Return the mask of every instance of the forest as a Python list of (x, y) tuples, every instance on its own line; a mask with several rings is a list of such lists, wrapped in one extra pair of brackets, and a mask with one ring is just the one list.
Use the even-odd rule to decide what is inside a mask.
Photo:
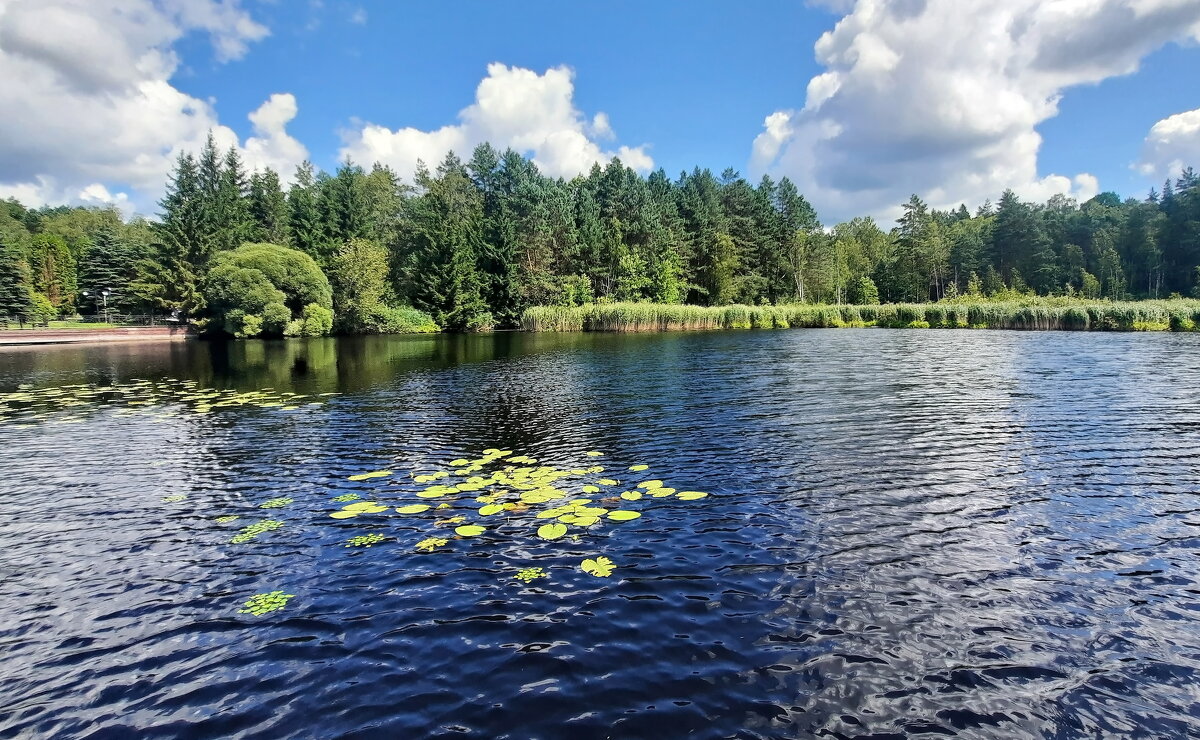
[(882, 226), (866, 216), (827, 227), (790, 179), (749, 181), (731, 168), (717, 175), (699, 167), (672, 179), (661, 169), (643, 177), (617, 160), (570, 180), (545, 177), (525, 155), (480, 144), (466, 162), (451, 152), (431, 170), (422, 165), (409, 185), (387, 166), (344, 163), (332, 175), (301, 164), (288, 184), (272, 170), (248, 172), (235, 149), (221, 152), (210, 139), (200, 152), (178, 157), (156, 217), (124, 219), (115, 208), (55, 207), (28, 208), (14, 200), (0, 202), (0, 316), (42, 318), (100, 314), (102, 299), (112, 313), (182, 315), (213, 335), (264, 336), (517, 328), (529, 309), (639, 303), (726, 306), (856, 305), (1015, 300), (1033, 295), (1116, 301), (1200, 295), (1200, 179), (1191, 168), (1140, 200), (1105, 192), (1081, 204), (1061, 195), (1033, 204), (1008, 191), (976, 209), (933, 210), (914, 194), (894, 224)]

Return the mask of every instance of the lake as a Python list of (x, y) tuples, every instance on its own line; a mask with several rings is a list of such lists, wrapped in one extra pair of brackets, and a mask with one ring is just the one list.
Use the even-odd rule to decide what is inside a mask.
[[(644, 335), (514, 334), (0, 349), (0, 650), (0, 737), (782, 738), (787, 737), (1186, 737), (1200, 723), (1200, 335), (975, 331), (795, 330)], [(556, 488), (579, 501), (566, 535), (547, 540), (538, 513), (564, 503), (516, 496)], [(240, 611), (254, 595), (286, 594), (284, 608), (257, 614)], [(583, 509), (635, 511), (642, 516), (621, 522)], [(580, 567), (603, 556), (615, 566), (607, 576)], [(420, 492), (482, 478), (451, 494)]]

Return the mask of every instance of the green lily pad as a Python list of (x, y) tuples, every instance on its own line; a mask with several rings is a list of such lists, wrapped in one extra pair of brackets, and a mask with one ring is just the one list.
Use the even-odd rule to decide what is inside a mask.
[(632, 491), (627, 491), (620, 494), (620, 497), (625, 500), (633, 501), (640, 500), (643, 496), (642, 492)]
[(586, 573), (598, 577), (607, 577), (611, 575), (616, 566), (612, 562), (609, 558), (601, 556), (594, 559), (586, 559), (580, 564), (580, 568)]
[(641, 464), (630, 466), (629, 470), (636, 472), (647, 470), (649, 467), (649, 465)]
[(405, 514), (414, 514), (423, 512), (432, 508), (428, 505), (422, 504), (412, 504), (398, 507), (394, 510), (398, 513)]
[(386, 477), (392, 475), (394, 471), (388, 470), (381, 470), (349, 476), (348, 480), (353, 481), (362, 481), (377, 478)]
[(684, 491), (677, 494), (676, 498), (680, 500), (688, 501), (701, 499), (706, 497), (710, 494), (704, 492), (696, 491)]
[(476, 525), (464, 525), (458, 527), (454, 530), (456, 534), (465, 537), (470, 537), (477, 536), (485, 532), (487, 528)]
[(537, 533), (539, 537), (548, 540), (555, 540), (560, 538), (566, 534), (568, 530), (567, 526), (561, 524), (553, 523), (544, 525), (538, 528)]
[(488, 516), (496, 514), (505, 510), (504, 505), (494, 504), (489, 504), (479, 508), (479, 514), (482, 516)]
[(658, 488), (663, 486), (663, 481), (659, 480), (650, 480), (639, 483), (636, 487), (644, 489), (649, 489)]
[(636, 511), (626, 510), (614, 510), (607, 513), (607, 518), (614, 521), (629, 521), (641, 517), (641, 513)]

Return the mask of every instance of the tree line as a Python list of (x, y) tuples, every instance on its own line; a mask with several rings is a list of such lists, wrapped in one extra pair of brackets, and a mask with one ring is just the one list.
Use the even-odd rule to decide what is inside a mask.
[[(331, 175), (304, 162), (287, 185), (270, 169), (248, 173), (235, 148), (221, 153), (211, 138), (198, 154), (183, 154), (176, 161), (156, 220), (123, 220), (115, 210), (73, 207), (26, 208), (13, 199), (0, 204), (0, 314), (48, 316), (98, 312), (98, 293), (109, 290), (108, 307), (123, 312), (178, 311), (234, 333), (250, 310), (237, 304), (237, 291), (258, 290), (257, 311), (270, 296), (231, 268), (242, 245), (273, 245), (305, 254), (328, 282), (334, 329), (346, 332), (390, 331), (423, 322), (417, 311), (451, 331), (517, 326), (526, 307), (621, 301), (706, 305), (745, 304), (925, 302), (961, 296), (1068, 295), (1115, 300), (1200, 294), (1200, 178), (1190, 168), (1141, 200), (1103, 193), (1081, 204), (1058, 194), (1044, 203), (1024, 202), (1010, 190), (971, 213), (964, 205), (948, 212), (930, 208), (914, 194), (887, 232), (867, 216), (826, 228), (791, 180), (764, 177), (755, 185), (730, 168), (718, 175), (698, 167), (673, 179), (660, 169), (644, 177), (615, 159), (571, 180), (547, 177), (524, 155), (481, 144), (466, 162), (451, 152), (432, 170), (420, 165), (410, 186), (387, 166), (344, 163)], [(293, 305), (287, 319), (275, 308), (278, 328), (305, 321), (304, 306)], [(259, 248), (238, 270), (259, 271), (266, 252)]]

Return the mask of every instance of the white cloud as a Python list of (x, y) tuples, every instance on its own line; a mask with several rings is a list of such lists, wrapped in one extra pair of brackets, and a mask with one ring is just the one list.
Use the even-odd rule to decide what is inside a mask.
[(810, 80), (803, 108), (772, 112), (752, 147), (751, 170), (791, 176), (828, 221), (868, 212), (887, 218), (914, 191), (937, 207), (979, 203), (1011, 187), (1026, 198), (1044, 198), (1058, 191), (1086, 199), (1099, 189), (1091, 174), (1039, 176), (1037, 164), (1041, 138), (1035, 126), (1057, 114), (1059, 98), (1067, 88), (1134, 72), (1143, 56), (1173, 40), (1200, 39), (1200, 2), (1185, 0), (858, 0), (848, 14), (815, 43), (816, 57), (826, 71)]
[(358, 25), (364, 25), (367, 23), (368, 17), (367, 11), (361, 7), (357, 7), (352, 12), (349, 18), (350, 23)]
[(475, 102), (458, 113), (459, 122), (429, 132), (409, 127), (395, 130), (373, 123), (359, 123), (357, 128), (343, 133), (344, 145), (341, 155), (363, 163), (378, 161), (388, 164), (405, 176), (411, 176), (419, 159), (434, 167), (451, 148), (461, 157), (468, 158), (475, 146), (486, 141), (501, 149), (509, 147), (532, 155), (534, 161), (543, 172), (551, 176), (570, 177), (588, 170), (595, 163), (604, 163), (617, 155), (624, 164), (645, 172), (654, 166), (645, 146), (603, 150), (596, 140), (612, 138), (614, 133), (606, 115), (599, 113), (589, 122), (574, 105), (573, 72), (567, 67), (552, 68), (540, 75), (532, 70), (495, 63), (488, 66), (488, 74), (477, 87)]
[[(111, 202), (125, 209), (152, 210), (177, 153), (198, 150), (210, 129), (224, 147), (239, 142), (234, 131), (220, 124), (211, 103), (183, 93), (169, 82), (179, 63), (173, 45), (188, 32), (207, 33), (218, 61), (236, 59), (246, 52), (248, 44), (264, 37), (268, 30), (254, 21), (232, 0), (0, 0), (0, 111), (0, 193), (12, 193), (28, 204), (75, 202)], [(246, 142), (245, 155), (253, 164), (279, 166), (288, 161), (303, 159), (304, 149), (282, 129), (295, 114), (295, 100), (289, 95), (275, 95), (252, 115), (256, 134)]]
[(286, 132), (286, 126), (297, 116), (298, 108), (295, 97), (289, 93), (276, 93), (249, 115), (256, 136), (248, 137), (243, 148), (246, 165), (252, 169), (273, 168), (285, 179), (290, 176), (297, 165), (307, 158), (307, 150), (303, 144)]
[(1141, 158), (1135, 168), (1143, 174), (1158, 179), (1177, 178), (1184, 167), (1200, 168), (1200, 108), (1173, 115), (1154, 124), (1144, 142)]

